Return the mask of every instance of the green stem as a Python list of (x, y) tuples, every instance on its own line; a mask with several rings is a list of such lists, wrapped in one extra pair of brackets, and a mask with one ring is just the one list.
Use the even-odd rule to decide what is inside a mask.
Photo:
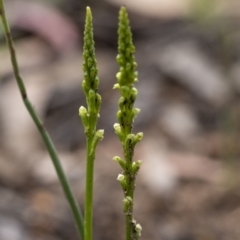
[(11, 34), (9, 26), (6, 18), (3, 0), (0, 0), (0, 14), (2, 21), (3, 27), (11, 57), (11, 62), (13, 67), (14, 75), (16, 79), (23, 101), (31, 117), (40, 133), (46, 147), (50, 156), (58, 176), (61, 185), (67, 200), (70, 206), (75, 222), (79, 236), (84, 240), (82, 215), (77, 203), (75, 200), (68, 181), (62, 167), (55, 148), (53, 143), (48, 133), (44, 127), (42, 122), (39, 117), (30, 101), (29, 101), (24, 83), (20, 75), (17, 59)]
[[(125, 211), (125, 239), (128, 240), (133, 240), (132, 236), (133, 230), (133, 222), (132, 224), (133, 218), (133, 208), (134, 207), (130, 206), (127, 211), (126, 213)], [(132, 199), (133, 201), (133, 194), (128, 194)], [(128, 184), (129, 184), (128, 180), (127, 183)]]
[(133, 232), (132, 227), (132, 215), (128, 214), (130, 215), (126, 214), (125, 219), (125, 239), (128, 240), (132, 240), (131, 236), (132, 234), (132, 230)]
[(86, 169), (86, 173), (85, 200), (85, 207), (84, 216), (85, 214), (84, 223), (84, 232), (85, 240), (92, 240), (92, 226), (93, 206), (93, 190), (94, 170), (94, 161), (95, 155), (93, 150), (92, 152), (92, 145), (93, 137), (88, 137), (87, 140), (87, 154)]
[[(126, 166), (126, 170), (125, 172), (127, 189), (125, 194), (125, 198), (127, 196), (131, 197), (132, 201), (134, 201), (134, 191), (135, 181), (135, 177), (132, 173), (132, 163), (133, 161), (131, 152), (130, 154), (130, 150), (126, 145), (125, 147), (125, 154)], [(128, 240), (135, 240), (133, 234), (133, 226), (134, 226), (132, 222), (133, 222), (133, 204), (131, 204), (125, 213), (125, 239)]]

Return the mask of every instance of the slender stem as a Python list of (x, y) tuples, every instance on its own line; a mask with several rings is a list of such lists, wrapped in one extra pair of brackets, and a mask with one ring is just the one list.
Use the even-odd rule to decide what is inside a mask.
[(93, 137), (89, 137), (87, 140), (87, 154), (86, 169), (86, 173), (85, 200), (85, 208), (84, 215), (85, 213), (84, 224), (84, 232), (85, 240), (92, 240), (92, 225), (93, 207), (93, 190), (94, 170), (94, 158), (95, 158), (94, 154), (91, 154), (92, 147), (91, 149), (92, 141)]
[[(126, 198), (127, 196), (131, 197), (132, 201), (134, 200), (134, 193), (135, 177), (132, 173), (131, 171), (133, 159), (132, 153), (131, 155), (130, 150), (127, 146), (124, 146), (124, 153), (126, 164), (125, 176), (126, 180), (126, 185), (127, 187), (125, 192), (124, 194)], [(125, 239), (128, 240), (132, 240), (133, 226), (132, 222), (133, 218), (133, 204), (130, 204), (125, 214)], [(128, 129), (127, 134), (129, 134), (132, 132), (129, 130)]]
[(6, 39), (10, 53), (14, 74), (24, 103), (26, 107), (36, 126), (40, 133), (46, 147), (51, 158), (56, 171), (63, 190), (67, 200), (70, 206), (75, 222), (79, 236), (84, 239), (82, 214), (81, 213), (77, 203), (75, 200), (68, 181), (62, 167), (55, 148), (53, 143), (48, 133), (44, 127), (42, 122), (28, 98), (24, 83), (20, 75), (17, 59), (11, 34), (9, 26), (6, 18), (3, 0), (0, 0), (0, 14), (2, 21), (3, 27), (6, 37)]

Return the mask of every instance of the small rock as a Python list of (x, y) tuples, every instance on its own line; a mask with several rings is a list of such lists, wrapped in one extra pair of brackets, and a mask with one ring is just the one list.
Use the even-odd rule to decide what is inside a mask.
[(168, 104), (162, 114), (159, 121), (162, 128), (166, 133), (175, 139), (183, 143), (190, 142), (192, 138), (196, 136), (200, 129), (200, 127), (197, 121), (196, 117), (188, 106), (183, 104), (177, 103), (173, 104)]
[(230, 95), (230, 91), (224, 76), (220, 69), (213, 63), (197, 48), (197, 46), (190, 42), (183, 42), (172, 45), (170, 45), (161, 51), (157, 56), (156, 60), (160, 67), (162, 72), (167, 75), (171, 77), (186, 87), (199, 97), (210, 104), (214, 106), (219, 107), (226, 103)]
[(26, 239), (26, 235), (23, 227), (19, 221), (17, 221), (13, 218), (1, 215), (0, 222), (0, 239), (5, 240), (19, 240)]
[(169, 162), (168, 157), (166, 151), (159, 141), (145, 140), (145, 144), (142, 149), (143, 149), (142, 156), (143, 161), (143, 165), (139, 174), (140, 177), (143, 182), (154, 195), (163, 195), (167, 194), (172, 191), (175, 187), (177, 183), (177, 176), (173, 165)]
[[(34, 161), (38, 163), (34, 165), (32, 172), (33, 170), (33, 175), (37, 180), (37, 182), (44, 184), (59, 184), (59, 182), (57, 174), (52, 162), (48, 154), (47, 153), (39, 152), (38, 156), (35, 157)], [(82, 166), (81, 162), (78, 162), (78, 168), (76, 168), (76, 162), (77, 156), (74, 154), (60, 153), (62, 152), (58, 151), (58, 155), (65, 173), (71, 180), (75, 180), (77, 179), (78, 181), (83, 177), (85, 170), (84, 166)]]

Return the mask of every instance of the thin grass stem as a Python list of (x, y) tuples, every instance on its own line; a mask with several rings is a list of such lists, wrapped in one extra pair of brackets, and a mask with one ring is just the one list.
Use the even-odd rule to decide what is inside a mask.
[(53, 143), (46, 129), (45, 129), (41, 120), (30, 101), (28, 98), (26, 90), (24, 83), (20, 74), (19, 68), (13, 42), (10, 29), (6, 17), (4, 5), (4, 1), (0, 0), (0, 15), (5, 35), (11, 58), (11, 61), (15, 78), (20, 91), (21, 96), (25, 105), (41, 136), (49, 154), (53, 163), (61, 185), (66, 198), (68, 202), (74, 218), (79, 237), (83, 240), (84, 238), (83, 224), (82, 215), (80, 210), (71, 190), (69, 183), (62, 167), (60, 161)]

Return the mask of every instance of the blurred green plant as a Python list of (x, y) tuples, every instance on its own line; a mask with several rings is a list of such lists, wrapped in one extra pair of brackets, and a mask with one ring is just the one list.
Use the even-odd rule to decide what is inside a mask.
[(216, 8), (217, 0), (190, 0), (191, 12), (191, 17), (200, 23), (204, 23), (208, 22), (214, 17)]

